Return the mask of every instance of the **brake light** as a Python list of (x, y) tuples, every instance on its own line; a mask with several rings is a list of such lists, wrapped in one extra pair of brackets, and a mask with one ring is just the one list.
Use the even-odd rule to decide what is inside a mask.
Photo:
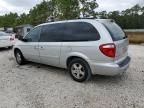
[(10, 38), (10, 41), (13, 41), (14, 39), (15, 38)]
[(116, 53), (116, 49), (115, 44), (111, 43), (109, 44), (104, 44), (99, 46), (101, 47), (99, 47), (101, 52), (108, 57), (114, 58)]

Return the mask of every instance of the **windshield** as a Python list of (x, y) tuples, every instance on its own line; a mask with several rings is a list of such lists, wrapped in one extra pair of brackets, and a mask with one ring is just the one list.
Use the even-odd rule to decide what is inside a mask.
[(0, 32), (0, 36), (8, 36), (10, 35), (4, 32)]
[(123, 31), (116, 23), (112, 22), (104, 22), (103, 24), (109, 32), (113, 40), (113, 41), (117, 41), (127, 38), (124, 32)]

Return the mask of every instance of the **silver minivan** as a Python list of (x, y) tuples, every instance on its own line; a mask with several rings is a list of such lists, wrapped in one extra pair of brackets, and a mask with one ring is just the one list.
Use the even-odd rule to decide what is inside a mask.
[(103, 75), (108, 75), (112, 76), (116, 75), (121, 74), (127, 70), (129, 66), (130, 61), (130, 57), (128, 55), (128, 48), (129, 42), (127, 37), (123, 31), (113, 20), (109, 19), (79, 19), (75, 20), (62, 21), (46, 23), (37, 26), (23, 38), (16, 42), (14, 49), (14, 54), (16, 58), (17, 63), (21, 65), (25, 63), (25, 61), (30, 61), (44, 64), (58, 67), (68, 69), (71, 76), (75, 81), (82, 82), (91, 78), (91, 76), (96, 74)]

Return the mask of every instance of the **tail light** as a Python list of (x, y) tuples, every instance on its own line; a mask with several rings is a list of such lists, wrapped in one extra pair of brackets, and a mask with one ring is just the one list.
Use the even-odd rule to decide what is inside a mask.
[(101, 52), (108, 57), (114, 58), (116, 53), (116, 49), (115, 44), (111, 43), (109, 44), (104, 44), (99, 46), (101, 47), (99, 47)]
[(13, 41), (14, 39), (15, 38), (10, 38), (10, 41)]

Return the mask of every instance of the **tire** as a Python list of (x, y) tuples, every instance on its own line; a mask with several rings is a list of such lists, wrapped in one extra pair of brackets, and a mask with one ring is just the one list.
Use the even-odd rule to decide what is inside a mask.
[(78, 58), (76, 58), (72, 60), (69, 64), (68, 69), (73, 80), (77, 81), (78, 82), (83, 82), (89, 80), (91, 77), (92, 76), (90, 67), (87, 62), (82, 59)]
[(23, 65), (25, 62), (25, 60), (20, 50), (16, 50), (15, 53), (16, 62), (20, 65)]

